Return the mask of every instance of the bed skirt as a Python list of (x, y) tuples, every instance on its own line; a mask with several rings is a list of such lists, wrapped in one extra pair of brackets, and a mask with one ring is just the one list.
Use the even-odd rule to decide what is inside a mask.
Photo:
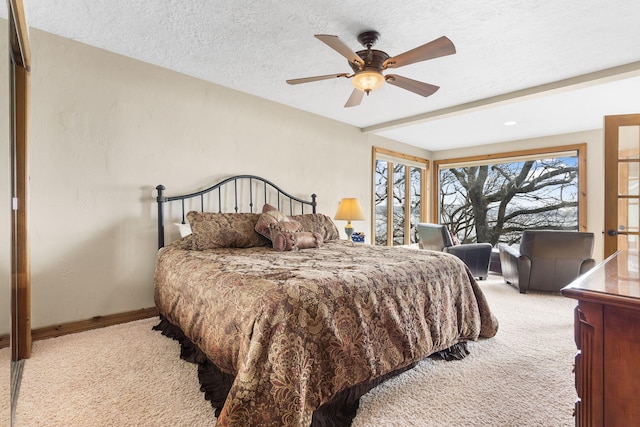
[[(233, 375), (223, 372), (215, 365), (207, 357), (183, 332), (178, 326), (174, 325), (161, 315), (159, 324), (151, 329), (160, 331), (164, 335), (179, 342), (181, 347), (180, 357), (184, 360), (198, 365), (198, 377), (201, 385), (200, 389), (204, 394), (205, 399), (209, 400), (218, 417), (235, 378)], [(314, 411), (311, 427), (337, 427), (350, 426), (359, 406), (359, 398), (383, 382), (415, 367), (417, 362), (377, 378), (369, 382), (356, 385), (336, 394), (330, 401), (324, 404)], [(447, 360), (461, 360), (469, 354), (466, 342), (461, 342), (445, 350), (435, 353), (429, 357), (437, 357)]]

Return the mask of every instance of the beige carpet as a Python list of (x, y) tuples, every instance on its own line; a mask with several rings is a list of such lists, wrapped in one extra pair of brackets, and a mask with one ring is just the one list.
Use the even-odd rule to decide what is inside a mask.
[[(450, 362), (426, 360), (410, 371), (379, 386), (361, 399), (361, 405), (353, 427), (376, 426), (543, 426), (556, 427), (573, 425), (572, 411), (575, 394), (571, 370), (575, 351), (573, 340), (573, 309), (575, 301), (556, 295), (531, 293), (523, 296), (495, 276), (481, 285), (501, 325), (497, 337), (471, 344), (471, 355), (461, 361)], [(195, 366), (179, 360), (179, 344), (150, 329), (156, 319), (140, 321), (34, 343), (32, 356), (25, 364), (15, 423), (16, 427), (49, 426), (214, 426), (215, 422), (212, 409), (200, 394)]]
[(10, 422), (10, 361), (11, 357), (9, 348), (0, 349), (0, 426), (8, 426)]

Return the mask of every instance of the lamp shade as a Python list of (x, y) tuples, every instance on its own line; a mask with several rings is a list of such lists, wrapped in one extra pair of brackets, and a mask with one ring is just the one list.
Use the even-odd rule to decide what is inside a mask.
[(357, 198), (343, 198), (340, 203), (337, 211), (333, 219), (340, 220), (344, 220), (348, 221), (357, 220), (364, 220), (365, 218), (363, 211), (359, 202)]

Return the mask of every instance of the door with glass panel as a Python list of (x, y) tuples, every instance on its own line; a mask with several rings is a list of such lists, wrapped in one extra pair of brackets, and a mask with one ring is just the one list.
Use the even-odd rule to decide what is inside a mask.
[(373, 197), (374, 203), (372, 231), (373, 237), (372, 242), (377, 245), (409, 245), (417, 242), (416, 224), (426, 218), (426, 207), (423, 202), (426, 192), (426, 169), (428, 164), (427, 160), (391, 151), (377, 147), (373, 147)]
[(605, 116), (605, 176), (604, 255), (607, 257), (619, 250), (640, 250), (640, 114)]

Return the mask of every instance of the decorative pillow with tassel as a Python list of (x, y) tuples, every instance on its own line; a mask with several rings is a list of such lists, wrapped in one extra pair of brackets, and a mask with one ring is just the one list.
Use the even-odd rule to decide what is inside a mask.
[(316, 232), (291, 232), (282, 227), (275, 226), (271, 228), (271, 237), (273, 248), (279, 251), (288, 251), (312, 248), (317, 248), (321, 246), (323, 242), (322, 235)]
[(268, 204), (264, 204), (262, 212), (255, 226), (255, 230), (266, 238), (271, 239), (271, 227), (280, 224), (284, 226), (289, 231), (295, 232), (298, 231), (303, 231), (300, 223), (291, 219), (276, 208)]

